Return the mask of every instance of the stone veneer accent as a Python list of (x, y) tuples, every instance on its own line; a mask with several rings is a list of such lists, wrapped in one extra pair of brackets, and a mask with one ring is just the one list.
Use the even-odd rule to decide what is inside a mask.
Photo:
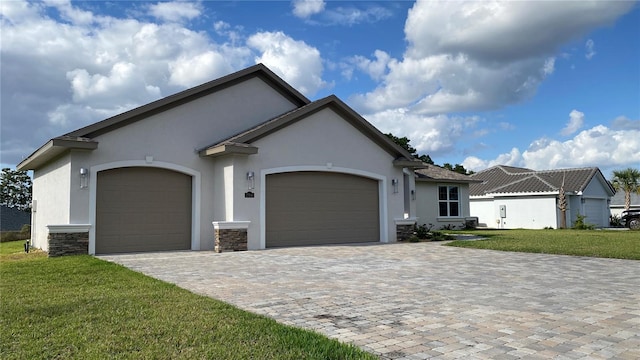
[(416, 220), (406, 219), (401, 220), (395, 220), (396, 226), (396, 237), (397, 241), (406, 241), (414, 234), (415, 228)]
[(48, 237), (48, 257), (55, 257), (69, 255), (77, 255), (88, 254), (89, 236), (89, 225), (48, 225), (49, 232)]
[(213, 222), (214, 228), (214, 251), (218, 253), (229, 251), (247, 251), (247, 233), (249, 221), (232, 221), (230, 222)]

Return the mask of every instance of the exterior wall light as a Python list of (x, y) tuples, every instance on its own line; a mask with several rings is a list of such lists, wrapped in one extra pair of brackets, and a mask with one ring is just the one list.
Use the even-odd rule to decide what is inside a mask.
[(248, 190), (253, 190), (255, 187), (255, 178), (253, 170), (246, 173), (247, 185)]
[(84, 168), (80, 168), (79, 172), (80, 174), (80, 188), (83, 189), (87, 188), (88, 186), (88, 177), (89, 173), (88, 169)]
[(411, 196), (412, 200), (416, 200), (416, 195), (415, 190), (412, 189), (411, 192)]
[(398, 179), (392, 179), (391, 183), (393, 188), (393, 193), (398, 193)]

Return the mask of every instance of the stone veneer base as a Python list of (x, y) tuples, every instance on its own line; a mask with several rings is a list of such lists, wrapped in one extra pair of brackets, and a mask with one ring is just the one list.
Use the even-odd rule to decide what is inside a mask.
[(411, 219), (404, 219), (400, 220), (395, 220), (396, 226), (396, 241), (407, 241), (414, 233), (415, 225), (417, 220)]
[(72, 233), (48, 233), (48, 257), (55, 257), (69, 255), (84, 255), (88, 254), (89, 234), (88, 232), (76, 232)]
[(213, 222), (214, 228), (214, 251), (218, 253), (230, 251), (246, 251), (248, 238), (247, 235), (247, 230), (249, 225), (249, 221), (233, 221), (225, 222), (219, 221), (221, 222)]

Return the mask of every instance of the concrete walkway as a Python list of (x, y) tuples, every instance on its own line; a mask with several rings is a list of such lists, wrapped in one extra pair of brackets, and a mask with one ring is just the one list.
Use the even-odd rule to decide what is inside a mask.
[(306, 247), (217, 254), (210, 252), (172, 252), (101, 256), (153, 277), (173, 283), (197, 293), (217, 298), (246, 310), (269, 316), (283, 323), (314, 330), (341, 341), (352, 343), (385, 359), (518, 359), (640, 359), (640, 261), (589, 258), (538, 254), (525, 254), (447, 247), (437, 243), (403, 243), (384, 245)]

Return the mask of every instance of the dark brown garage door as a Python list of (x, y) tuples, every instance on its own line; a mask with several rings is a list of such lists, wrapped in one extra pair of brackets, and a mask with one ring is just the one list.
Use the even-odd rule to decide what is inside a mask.
[(191, 176), (164, 169), (145, 167), (132, 167), (115, 169), (98, 172), (97, 179), (96, 218), (96, 254), (150, 251), (179, 250), (187, 250), (191, 248), (191, 210), (192, 206), (191, 185)]
[(273, 247), (348, 243), (379, 242), (379, 213), (378, 184), (376, 180), (346, 174), (325, 172), (295, 172), (267, 175), (266, 180), (266, 247)]

